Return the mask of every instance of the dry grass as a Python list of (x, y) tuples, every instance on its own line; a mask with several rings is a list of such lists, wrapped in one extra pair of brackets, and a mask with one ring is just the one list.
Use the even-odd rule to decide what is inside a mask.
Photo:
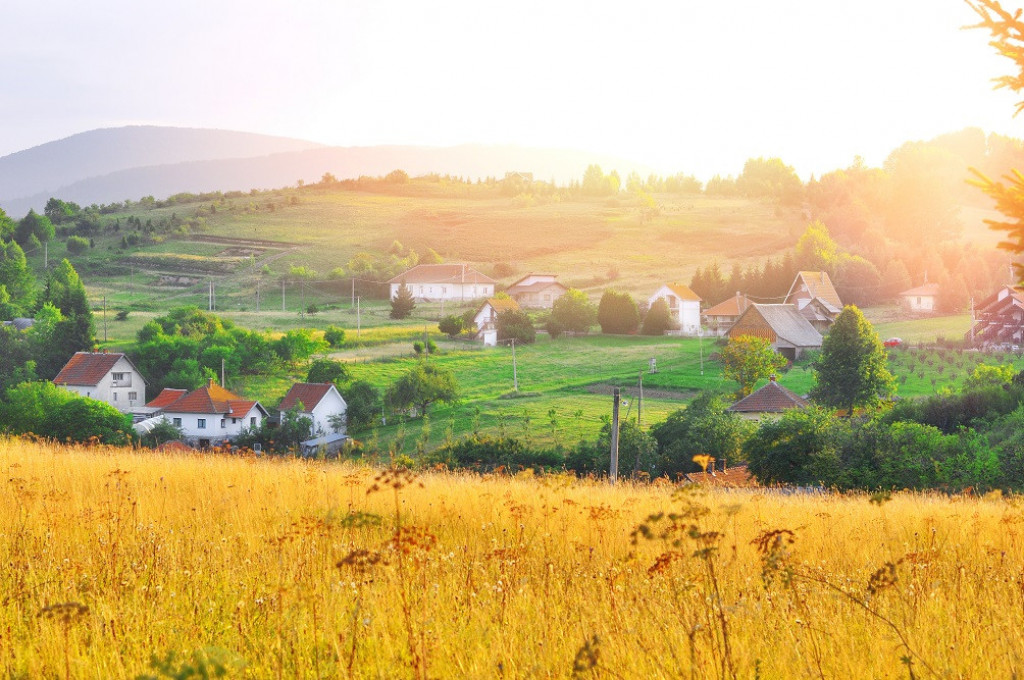
[(892, 498), (792, 496), (764, 493), (684, 493), (666, 486), (609, 485), (563, 477), (482, 478), (438, 472), (414, 476), (347, 465), (225, 456), (159, 455), (0, 440), (0, 466), (5, 473), (0, 540), (0, 665), (6, 678), (128, 678), (148, 673), (152, 655), (167, 675), (192, 658), (212, 666), (245, 660), (241, 678), (525, 677), (582, 678), (1007, 677), (1024, 672), (1020, 625), (1024, 611), (1024, 513), (1015, 499), (897, 495)]

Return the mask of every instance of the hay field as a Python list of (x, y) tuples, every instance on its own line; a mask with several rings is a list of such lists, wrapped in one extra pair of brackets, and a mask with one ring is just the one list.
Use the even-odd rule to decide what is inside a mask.
[(1007, 678), (1024, 672), (1020, 623), (1024, 614), (1024, 510), (1017, 499), (897, 495), (891, 499), (742, 492), (684, 492), (665, 486), (602, 483), (565, 477), (478, 477), (441, 472), (391, 473), (344, 464), (220, 456), (142, 454), (125, 450), (73, 448), (0, 439), (0, 461), (7, 489), (1, 494), (0, 669), (9, 678), (200, 677), (182, 673), (188, 664), (224, 668), (228, 678), (698, 678), (893, 677)]

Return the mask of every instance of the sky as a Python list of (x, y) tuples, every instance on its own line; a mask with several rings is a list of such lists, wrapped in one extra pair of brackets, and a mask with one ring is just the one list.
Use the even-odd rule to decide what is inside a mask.
[(780, 157), (804, 178), (851, 165), (857, 155), (877, 166), (900, 144), (970, 127), (1024, 138), (1024, 118), (1013, 118), (1015, 96), (1008, 91), (993, 91), (991, 79), (1010, 70), (1010, 62), (995, 55), (984, 30), (960, 30), (977, 18), (962, 0), (678, 0), (666, 2), (434, 0), (179, 0), (171, 4), (118, 0), (5, 0), (0, 22), (0, 156), (96, 128), (143, 124), (226, 129), (294, 137), (337, 146), (499, 144), (575, 149), (615, 155), (666, 173), (738, 175), (748, 157)]

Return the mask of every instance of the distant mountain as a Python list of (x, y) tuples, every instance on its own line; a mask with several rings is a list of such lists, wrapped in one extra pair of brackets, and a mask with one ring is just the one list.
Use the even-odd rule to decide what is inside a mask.
[(564, 182), (581, 178), (588, 164), (598, 163), (606, 172), (615, 169), (624, 177), (633, 169), (646, 177), (651, 168), (617, 158), (582, 152), (507, 146), (465, 145), (445, 148), (400, 146), (351, 147), (328, 147), (312, 142), (228, 131), (154, 127), (131, 127), (91, 131), (0, 158), (0, 207), (16, 219), (32, 208), (40, 210), (51, 196), (85, 205), (116, 202), (151, 195), (161, 199), (177, 193), (277, 188), (295, 184), (299, 179), (312, 184), (328, 172), (340, 179), (382, 175), (399, 168), (414, 176), (430, 173), (448, 174), (464, 177), (503, 177), (507, 171), (532, 172), (537, 179)]

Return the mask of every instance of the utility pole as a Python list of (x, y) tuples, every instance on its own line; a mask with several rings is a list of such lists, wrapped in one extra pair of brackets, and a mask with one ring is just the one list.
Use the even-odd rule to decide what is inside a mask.
[(517, 392), (519, 391), (519, 387), (517, 371), (517, 365), (515, 347), (515, 338), (511, 338), (511, 342), (513, 365), (514, 391)]
[(352, 301), (350, 307), (355, 307), (356, 303), (355, 288), (355, 279), (356, 278), (352, 277), (351, 282), (351, 295)]
[(106, 297), (104, 294), (103, 299), (103, 319), (104, 339), (104, 343), (108, 342), (107, 341), (107, 326), (106, 303)]
[(286, 295), (285, 290), (285, 279), (282, 277), (281, 283), (282, 287), (281, 300), (282, 298), (282, 312), (286, 311), (285, 306), (285, 299)]
[(700, 354), (700, 373), (702, 377), (704, 374), (704, 367), (703, 354), (702, 339), (703, 335), (701, 326), (698, 329), (699, 346)]
[(360, 336), (361, 316), (361, 304), (360, 306), (361, 298), (357, 296), (356, 301), (357, 323), (357, 340)]
[(610, 471), (610, 480), (612, 484), (616, 483), (618, 466), (619, 424), (620, 388), (615, 387), (613, 391), (613, 409), (611, 429)]
[(213, 288), (212, 277), (208, 283), (208, 311), (213, 311)]
[(260, 311), (260, 278), (256, 278), (256, 313), (258, 314)]

